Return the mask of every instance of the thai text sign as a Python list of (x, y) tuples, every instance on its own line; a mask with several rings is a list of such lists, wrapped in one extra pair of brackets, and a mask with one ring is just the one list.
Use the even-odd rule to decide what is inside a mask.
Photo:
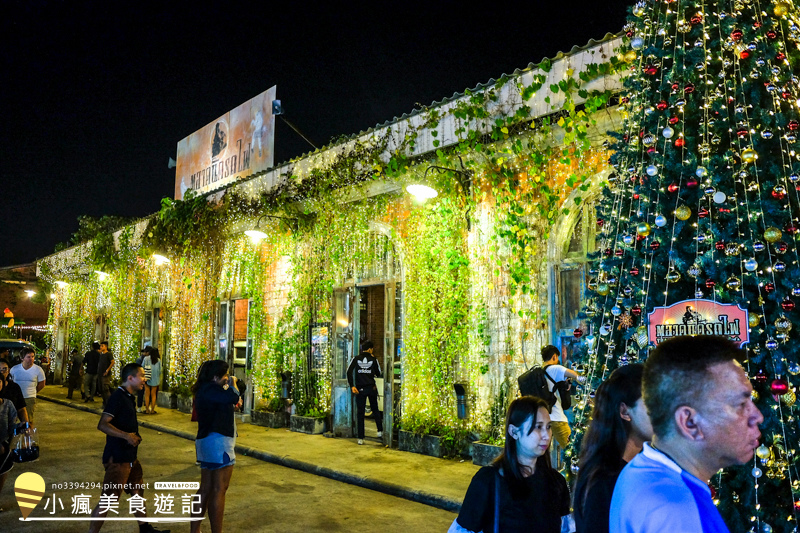
[(272, 104), (277, 90), (274, 86), (263, 93), (244, 103), (180, 141), (177, 148), (175, 199), (182, 199), (187, 190), (192, 189), (201, 194), (220, 187), (237, 179), (271, 168), (274, 164), (274, 140), (275, 124), (272, 112)]
[(710, 300), (699, 299), (681, 301), (666, 307), (656, 307), (648, 315), (649, 324), (648, 331), (650, 342), (657, 344), (675, 336), (714, 335), (724, 336), (740, 345), (749, 343), (748, 312), (737, 304), (724, 304)]

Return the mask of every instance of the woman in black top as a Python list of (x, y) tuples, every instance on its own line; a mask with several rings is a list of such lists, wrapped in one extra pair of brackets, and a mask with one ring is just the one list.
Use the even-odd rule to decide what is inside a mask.
[(514, 400), (509, 407), (506, 424), (506, 435), (504, 451), (491, 466), (482, 468), (473, 478), (468, 489), (458, 517), (451, 526), (450, 532), (491, 532), (516, 533), (521, 532), (560, 533), (562, 516), (569, 514), (569, 491), (564, 477), (550, 465), (548, 450), (552, 437), (548, 404), (538, 397), (526, 396)]
[(621, 470), (643, 447), (643, 443), (652, 439), (652, 429), (641, 394), (643, 364), (631, 364), (617, 369), (597, 388), (591, 423), (584, 436), (579, 463), (579, 470), (574, 492), (573, 510), (577, 533), (608, 533), (610, 505), (615, 484)]
[[(197, 459), (201, 467), (201, 480), (198, 492), (201, 498), (201, 512), (195, 516), (203, 516), (207, 508), (212, 533), (222, 532), (226, 492), (230, 482), (235, 456), (234, 450), (235, 439), (234, 407), (240, 399), (236, 384), (236, 378), (228, 375), (228, 364), (220, 359), (206, 362), (199, 368), (197, 381), (192, 388), (195, 398), (198, 426), (196, 445)], [(192, 533), (199, 531), (202, 520), (191, 522)]]

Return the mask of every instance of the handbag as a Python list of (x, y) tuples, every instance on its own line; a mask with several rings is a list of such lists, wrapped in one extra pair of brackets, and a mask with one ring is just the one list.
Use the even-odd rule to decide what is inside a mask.
[[(499, 508), (499, 485), (500, 477), (499, 472), (496, 471), (494, 487), (494, 501), (493, 533), (499, 533), (499, 521), (500, 517)], [(454, 519), (447, 532), (448, 533), (475, 533), (462, 527), (458, 524), (457, 519)], [(490, 533), (489, 531), (485, 531), (482, 533)]]

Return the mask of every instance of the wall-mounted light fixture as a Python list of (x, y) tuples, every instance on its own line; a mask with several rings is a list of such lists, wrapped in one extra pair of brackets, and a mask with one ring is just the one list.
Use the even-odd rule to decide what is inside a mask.
[(105, 281), (108, 277), (110, 275), (102, 271), (97, 270), (93, 271), (98, 275), (99, 281)]
[(156, 265), (158, 266), (166, 264), (168, 264), (172, 261), (170, 259), (163, 255), (158, 253), (154, 253), (153, 252), (152, 257)]
[(287, 221), (291, 229), (296, 232), (298, 228), (298, 219), (294, 218), (277, 216), (273, 215), (265, 214), (259, 217), (254, 228), (243, 232), (256, 244), (261, 240), (266, 238), (268, 235), (260, 229), (260, 223), (265, 218), (269, 218)]
[(24, 291), (27, 295), (30, 298), (36, 295), (36, 291), (29, 289)]
[(423, 201), (429, 199), (434, 198), (438, 195), (438, 191), (426, 185), (420, 184), (413, 184), (406, 186), (406, 191), (419, 200)]

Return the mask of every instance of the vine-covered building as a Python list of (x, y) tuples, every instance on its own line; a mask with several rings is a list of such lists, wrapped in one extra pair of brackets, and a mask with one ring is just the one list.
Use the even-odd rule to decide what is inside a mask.
[[(516, 377), (539, 359), (540, 347), (550, 343), (572, 350), (586, 276), (586, 256), (593, 250), (596, 225), (592, 204), (609, 172), (606, 139), (621, 121), (615, 103), (626, 58), (615, 54), (622, 40), (610, 36), (438, 102), (300, 158), (198, 195), (188, 191), (181, 200), (164, 199), (161, 211), (137, 223), (50, 256), (38, 262), (38, 275), (53, 288), (51, 351), (63, 359), (72, 347), (85, 350), (93, 340), (108, 340), (119, 364), (135, 360), (142, 346), (158, 346), (165, 363), (164, 388), (185, 397), (201, 362), (215, 357), (229, 361), (234, 373), (247, 380), (246, 413), (290, 409), (293, 414), (326, 418), (336, 436), (352, 436), (355, 421), (345, 372), (361, 341), (371, 339), (384, 373), (381, 394), (385, 419), (384, 441), (391, 445), (399, 430), (451, 437), (447, 442), (492, 437), (516, 388)], [(424, 185), (438, 194), (424, 201), (411, 194), (409, 185)], [(467, 409), (459, 417), (456, 389), (465, 391)]]

